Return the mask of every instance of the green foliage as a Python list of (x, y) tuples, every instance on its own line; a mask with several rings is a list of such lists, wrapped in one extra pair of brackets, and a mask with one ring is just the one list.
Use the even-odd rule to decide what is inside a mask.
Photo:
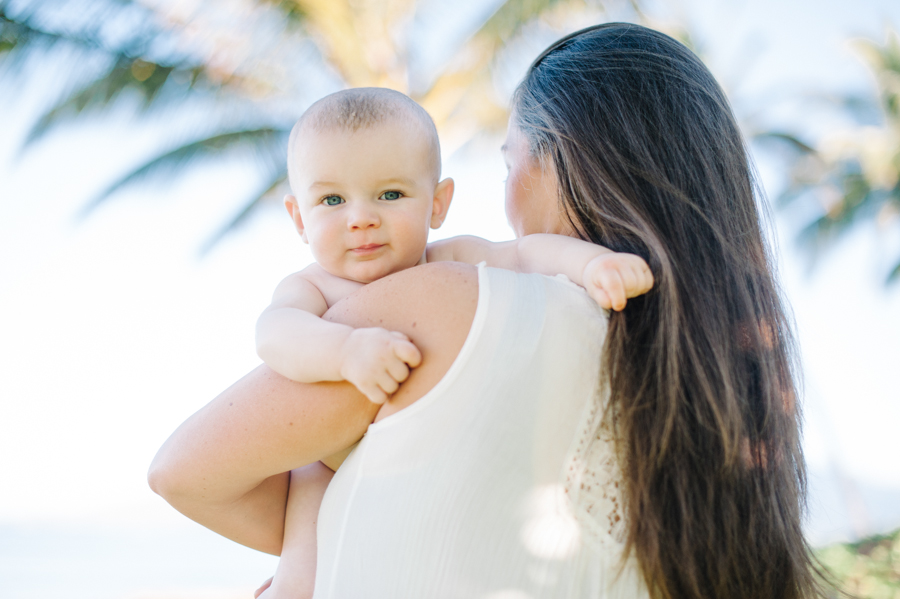
[[(159, 47), (173, 46), (172, 35), (150, 10), (129, 0), (113, 0), (86, 3), (78, 0), (20, 3), (17, 11), (10, 11), (7, 2), (0, 1), (0, 63), (14, 72), (29, 55), (61, 45), (81, 53), (74, 60), (73, 71), (78, 71), (86, 55), (106, 60), (107, 66), (95, 77), (79, 80), (42, 114), (32, 127), (24, 142), (25, 148), (58, 126), (84, 118), (87, 114), (98, 114), (126, 95), (139, 98), (138, 108), (143, 114), (155, 108), (178, 110), (182, 101), (196, 92), (221, 90), (241, 81), (237, 76), (210, 76), (209, 66), (197, 58), (183, 53), (159, 51)], [(179, 173), (201, 158), (211, 158), (232, 150), (243, 148), (255, 152), (269, 172), (283, 173), (283, 157), (288, 129), (267, 127), (220, 132), (162, 153), (110, 185), (82, 209), (84, 216), (125, 186), (141, 180)], [(104, 23), (117, 21), (120, 28), (131, 28), (114, 43), (103, 29)], [(54, 25), (50, 16), (54, 8), (83, 18), (64, 19), (64, 24)], [(255, 196), (248, 203), (248, 207), (256, 206), (260, 198)], [(241, 214), (231, 222), (241, 221)], [(8, 72), (5, 83), (11, 84)]]
[[(159, 155), (135, 170), (127, 174), (109, 186), (84, 208), (83, 214), (89, 213), (98, 205), (126, 186), (150, 178), (157, 178), (178, 173), (199, 159), (209, 159), (217, 157), (227, 152), (243, 149), (253, 152), (271, 172), (279, 173), (279, 181), (285, 179), (286, 171), (283, 164), (289, 130), (269, 127), (257, 129), (243, 130), (221, 133), (180, 146)], [(258, 203), (262, 196), (256, 196), (248, 204), (248, 209)], [(244, 217), (240, 217), (234, 223), (240, 222)], [(271, 183), (266, 186), (267, 190), (272, 187)]]
[(850, 596), (860, 599), (900, 599), (900, 529), (887, 535), (877, 535), (852, 544), (837, 544), (818, 551), (818, 556), (822, 563), (833, 577), (839, 589)]
[[(220, 132), (166, 151), (112, 183), (84, 208), (86, 214), (125, 186), (146, 178), (179, 173), (201, 158), (214, 158), (234, 149), (252, 150), (260, 157), (264, 182), (259, 191), (214, 239), (245, 219), (264, 197), (276, 195), (285, 184), (284, 150), (290, 126), (311, 98), (288, 98), (298, 109), (296, 115), (267, 111), (265, 96), (280, 87), (290, 67), (283, 59), (292, 52), (282, 52), (266, 64), (235, 61), (228, 46), (255, 47), (251, 17), (241, 22), (241, 31), (202, 31), (217, 19), (202, 19), (223, 10), (212, 1), (195, 3), (188, 11), (174, 17), (137, 0), (21, 0), (15, 3), (0, 0), (0, 67), (0, 83), (9, 83), (11, 68), (43, 50), (61, 44), (90, 56), (95, 64), (99, 55), (107, 66), (91, 77), (76, 63), (72, 71), (82, 77), (38, 118), (24, 142), (26, 147), (59, 126), (107, 109), (124, 97), (134, 98), (140, 115), (153, 110), (178, 110), (184, 100), (202, 91), (213, 106), (226, 94), (243, 103), (266, 127), (243, 127), (227, 116)], [(346, 86), (375, 85), (394, 88), (409, 94), (432, 114), (446, 148), (459, 147), (478, 133), (501, 131), (507, 120), (506, 107), (495, 92), (492, 67), (505, 46), (538, 20), (547, 18), (558, 24), (588, 8), (602, 9), (602, 0), (506, 0), (465, 40), (448, 64), (411, 89), (409, 60), (416, 50), (408, 46), (410, 37), (396, 34), (410, 22), (420, 2), (412, 0), (255, 0), (254, 12), (276, 14), (287, 40), (305, 39)], [(212, 49), (191, 54), (184, 38), (198, 39), (213, 40)], [(636, 0), (628, 0), (638, 18), (642, 17)]]
[(269, 5), (274, 7), (280, 11), (294, 26), (302, 23), (308, 18), (308, 14), (296, 0), (256, 0), (259, 5)]
[(239, 211), (204, 243), (200, 250), (200, 254), (206, 254), (223, 238), (247, 219), (264, 199), (272, 196), (284, 185), (287, 178), (287, 169), (284, 160), (279, 162), (279, 167), (275, 168), (256, 193), (252, 194)]
[[(87, 54), (105, 58), (108, 66), (96, 77), (78, 82), (42, 115), (32, 128), (25, 141), (25, 146), (39, 139), (53, 127), (80, 118), (86, 113), (102, 111), (124, 94), (134, 93), (141, 98), (140, 109), (146, 111), (152, 108), (171, 106), (199, 87), (206, 89), (218, 87), (207, 74), (207, 67), (201, 62), (186, 55), (156, 52), (153, 48), (169, 41), (165, 30), (147, 9), (128, 0), (91, 3), (89, 9), (82, 1), (52, 2), (57, 10), (65, 9), (74, 14), (83, 8), (90, 13), (82, 19), (67, 19), (65, 26), (48, 23), (48, 7), (32, 2), (12, 14), (5, 3), (0, 4), (0, 57), (7, 66), (18, 67), (20, 62), (35, 52), (61, 44), (83, 52), (75, 61), (74, 71), (78, 71)], [(123, 41), (112, 43), (103, 28), (103, 22), (118, 22), (124, 27), (131, 23), (131, 30)]]
[[(768, 136), (785, 142), (796, 151), (789, 186), (780, 199), (783, 205), (799, 201), (818, 204), (820, 214), (799, 233), (798, 242), (814, 257), (820, 255), (850, 230), (862, 223), (875, 222), (880, 229), (900, 230), (900, 38), (896, 31), (890, 31), (884, 44), (880, 45), (870, 41), (859, 42), (857, 46), (876, 80), (876, 97), (867, 103), (851, 97), (843, 98), (841, 104), (851, 113), (858, 113), (868, 105), (876, 106), (881, 122), (879, 126), (861, 125), (845, 130), (831, 132), (816, 144), (809, 144), (788, 133), (775, 133)], [(888, 283), (900, 280), (900, 255), (886, 278)]]

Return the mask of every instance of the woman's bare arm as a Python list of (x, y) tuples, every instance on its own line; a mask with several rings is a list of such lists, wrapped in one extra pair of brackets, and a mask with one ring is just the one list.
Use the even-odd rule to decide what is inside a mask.
[(148, 477), (151, 487), (182, 513), (209, 528), (240, 543), (270, 553), (280, 554), (290, 470), (330, 456), (359, 440), (373, 419), (380, 419), (417, 401), (443, 377), (461, 348), (473, 320), (477, 301), (477, 275), (473, 267), (455, 263), (442, 263), (419, 266), (372, 283), (329, 309), (324, 318), (358, 328), (377, 326), (405, 333), (422, 352), (423, 362), (380, 411), (349, 383), (297, 384), (260, 365), (183, 423), (164, 444), (152, 463)]

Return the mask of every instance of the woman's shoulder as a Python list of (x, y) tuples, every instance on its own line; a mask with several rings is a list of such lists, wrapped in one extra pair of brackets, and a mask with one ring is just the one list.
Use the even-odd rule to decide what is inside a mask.
[(420, 324), (428, 328), (433, 324), (445, 325), (449, 321), (471, 321), (477, 303), (478, 293), (478, 277), (476, 267), (456, 262), (440, 262), (421, 265), (395, 273), (366, 285), (334, 306), (328, 313), (327, 318), (357, 327), (368, 326), (382, 326), (389, 329), (388, 324), (405, 325)]

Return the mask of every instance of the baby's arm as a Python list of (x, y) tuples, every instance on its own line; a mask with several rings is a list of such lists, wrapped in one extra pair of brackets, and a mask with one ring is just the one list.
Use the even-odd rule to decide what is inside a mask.
[(636, 255), (613, 252), (606, 248), (568, 236), (547, 234), (533, 234), (512, 241), (496, 243), (472, 236), (461, 236), (429, 244), (427, 261), (455, 261), (475, 264), (484, 261), (491, 266), (523, 272), (530, 272), (550, 275), (563, 274), (575, 283), (585, 288), (593, 299), (603, 308), (621, 310), (625, 307), (627, 298), (635, 297), (649, 291), (653, 284), (652, 273), (644, 260)]
[(268, 366), (285, 377), (298, 382), (340, 381), (346, 380), (352, 383), (374, 403), (383, 403), (408, 376), (410, 367), (417, 367), (421, 360), (420, 353), (405, 335), (379, 328), (356, 328), (320, 319), (328, 307), (324, 296), (317, 286), (301, 272), (287, 277), (277, 287), (271, 304), (258, 319), (256, 331), (257, 353)]
[(313, 596), (316, 568), (316, 555), (317, 547), (316, 526), (319, 509), (327, 487), (334, 473), (320, 461), (291, 471), (290, 487), (286, 508), (283, 546), (280, 560), (274, 577), (265, 583), (257, 596), (263, 599), (307, 599)]

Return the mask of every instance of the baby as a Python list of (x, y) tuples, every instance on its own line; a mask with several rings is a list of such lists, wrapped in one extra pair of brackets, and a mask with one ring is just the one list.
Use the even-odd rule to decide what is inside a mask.
[[(403, 94), (385, 89), (363, 87), (329, 95), (311, 106), (292, 129), (288, 151), (288, 172), (293, 195), (285, 196), (286, 207), (303, 241), (308, 243), (317, 262), (283, 280), (275, 290), (272, 302), (257, 322), (257, 351), (266, 364), (281, 375), (299, 382), (349, 381), (372, 402), (384, 403), (422, 360), (418, 349), (405, 335), (378, 328), (355, 328), (321, 319), (328, 308), (369, 282), (425, 262), (456, 261), (551, 275), (563, 274), (582, 287), (604, 308), (623, 309), (626, 299), (649, 291), (654, 281), (646, 263), (638, 256), (618, 253), (563, 235), (530, 235), (510, 242), (494, 243), (468, 235), (427, 244), (428, 228), (438, 228), (446, 217), (453, 193), (453, 179), (440, 179), (440, 149), (435, 126), (425, 110)], [(270, 586), (261, 597), (311, 597), (315, 574), (315, 517), (328, 480), (323, 478), (322, 488), (289, 493), (286, 522), (304, 521), (306, 532), (286, 531), (284, 551), (291, 551), (290, 565), (282, 561)]]

